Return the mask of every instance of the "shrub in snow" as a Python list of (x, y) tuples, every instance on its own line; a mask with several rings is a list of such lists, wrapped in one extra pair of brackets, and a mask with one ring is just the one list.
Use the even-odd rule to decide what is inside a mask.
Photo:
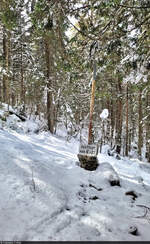
[(6, 121), (6, 117), (1, 115), (0, 113), (0, 120), (2, 121)]

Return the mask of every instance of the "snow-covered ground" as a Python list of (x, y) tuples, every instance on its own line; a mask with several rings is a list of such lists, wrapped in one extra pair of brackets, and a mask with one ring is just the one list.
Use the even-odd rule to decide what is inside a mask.
[[(77, 157), (79, 142), (72, 139), (69, 143), (62, 137), (54, 136), (46, 132), (35, 134), (18, 133), (17, 131), (0, 127), (0, 240), (7, 241), (46, 241), (50, 240), (57, 241), (103, 241), (124, 241), (128, 240), (133, 241), (150, 241), (150, 168), (150, 164), (141, 162), (136, 159), (124, 159), (118, 160), (112, 157), (106, 155), (104, 147), (103, 153), (98, 155), (99, 162), (100, 166), (93, 172), (84, 170), (78, 166)], [(120, 186), (111, 186), (108, 180), (116, 175), (120, 178)], [(138, 231), (135, 236), (130, 233), (131, 228), (137, 227)], [(143, 205), (149, 207), (145, 208)]]

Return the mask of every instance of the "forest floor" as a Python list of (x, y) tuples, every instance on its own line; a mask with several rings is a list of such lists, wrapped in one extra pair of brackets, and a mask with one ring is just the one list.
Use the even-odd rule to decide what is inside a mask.
[[(99, 164), (105, 167), (98, 167), (96, 171), (87, 171), (79, 167), (77, 155), (79, 146), (79, 141), (72, 139), (69, 143), (62, 137), (45, 132), (39, 134), (29, 133), (19, 133), (12, 129), (0, 127), (0, 132), (0, 234), (0, 240), (3, 241), (103, 241), (150, 241), (150, 164), (142, 162), (137, 159), (122, 158), (118, 160), (113, 157), (107, 155), (104, 151), (98, 154)], [(109, 177), (115, 173), (120, 178), (120, 186), (111, 186), (109, 182)], [(137, 229), (134, 234), (134, 229)]]

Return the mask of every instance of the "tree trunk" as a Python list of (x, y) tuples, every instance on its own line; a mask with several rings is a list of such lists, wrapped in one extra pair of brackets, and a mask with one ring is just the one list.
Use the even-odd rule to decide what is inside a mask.
[(146, 123), (146, 150), (145, 157), (149, 163), (150, 161), (150, 108), (149, 110), (150, 102), (150, 94), (148, 93), (147, 92), (146, 99), (146, 109), (147, 113), (145, 114), (147, 114)]
[(122, 82), (118, 81), (118, 92), (119, 94), (117, 103), (116, 124), (116, 151), (119, 155), (121, 151), (121, 144), (122, 128), (122, 88), (121, 83)]
[(50, 131), (53, 135), (54, 131), (54, 116), (53, 112), (54, 112), (53, 104), (53, 100), (51, 88), (52, 84), (52, 75), (53, 59), (53, 55), (51, 45), (51, 40), (50, 36), (46, 35), (44, 40), (45, 42), (45, 55), (46, 59), (47, 77), (47, 119), (49, 132)]
[(21, 65), (20, 63), (21, 67), (20, 71), (21, 79), (21, 90), (20, 97), (21, 95), (21, 100), (24, 106), (24, 111), (25, 109), (25, 91), (24, 76), (23, 61), (23, 55), (22, 42), (21, 44)]
[[(105, 143), (109, 143), (111, 138), (110, 139), (111, 132), (111, 128), (110, 119), (108, 119), (106, 120), (106, 124), (105, 139)], [(110, 103), (110, 99), (107, 100), (107, 105), (108, 111), (110, 111), (110, 107), (111, 107)]]
[(0, 79), (0, 102), (2, 102), (2, 83)]
[(142, 114), (142, 90), (143, 89), (139, 88), (138, 103), (138, 154), (140, 157), (141, 159), (141, 152), (142, 154), (141, 150), (143, 145), (143, 137), (142, 139), (143, 135), (142, 120), (143, 115)]
[[(111, 99), (110, 113), (111, 121), (111, 147), (113, 147), (114, 139), (114, 134), (115, 120), (114, 107), (113, 96)], [(113, 91), (110, 92), (113, 94)]]
[(91, 100), (90, 103), (90, 112), (89, 127), (88, 142), (88, 144), (92, 144), (93, 142), (93, 133), (92, 128), (93, 130), (92, 126), (93, 128), (92, 123), (93, 118), (94, 104), (95, 90), (95, 79), (93, 79), (92, 84)]
[(8, 103), (9, 105), (9, 92), (8, 81), (8, 77), (9, 61), (9, 36), (7, 34), (5, 27), (3, 27), (3, 66), (4, 70), (3, 79), (3, 101), (4, 103)]
[(128, 125), (129, 121), (129, 116), (128, 111), (129, 113), (128, 109), (129, 111), (128, 106), (128, 84), (127, 82), (126, 93), (126, 139), (125, 152), (125, 156), (128, 156), (129, 146), (128, 142), (129, 143)]
[(134, 95), (132, 96), (130, 96), (129, 104), (130, 114), (130, 121), (131, 125), (129, 133), (129, 151), (131, 151), (131, 143), (134, 142), (136, 134), (136, 127), (135, 112), (135, 108), (134, 110), (135, 103), (135, 99)]

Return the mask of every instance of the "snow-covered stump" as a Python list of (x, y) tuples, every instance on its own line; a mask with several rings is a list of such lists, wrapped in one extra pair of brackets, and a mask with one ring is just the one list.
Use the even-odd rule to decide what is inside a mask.
[(112, 166), (112, 165), (106, 162), (104, 164), (103, 162), (100, 166), (100, 170), (101, 169), (105, 178), (107, 179), (111, 186), (120, 186), (120, 179), (117, 173), (113, 167)]
[(78, 156), (77, 154), (80, 164), (79, 162), (79, 166), (87, 170), (91, 170), (90, 171), (96, 170), (99, 164), (98, 163), (97, 155), (98, 153), (98, 146), (93, 144), (88, 144), (90, 145), (80, 145), (79, 152)]
[(97, 179), (97, 183), (99, 182), (100, 185), (97, 185), (97, 187), (107, 184), (113, 186), (120, 186), (120, 179), (117, 173), (110, 163), (106, 162), (100, 164), (99, 165), (97, 172), (97, 176), (96, 174), (95, 179)]

